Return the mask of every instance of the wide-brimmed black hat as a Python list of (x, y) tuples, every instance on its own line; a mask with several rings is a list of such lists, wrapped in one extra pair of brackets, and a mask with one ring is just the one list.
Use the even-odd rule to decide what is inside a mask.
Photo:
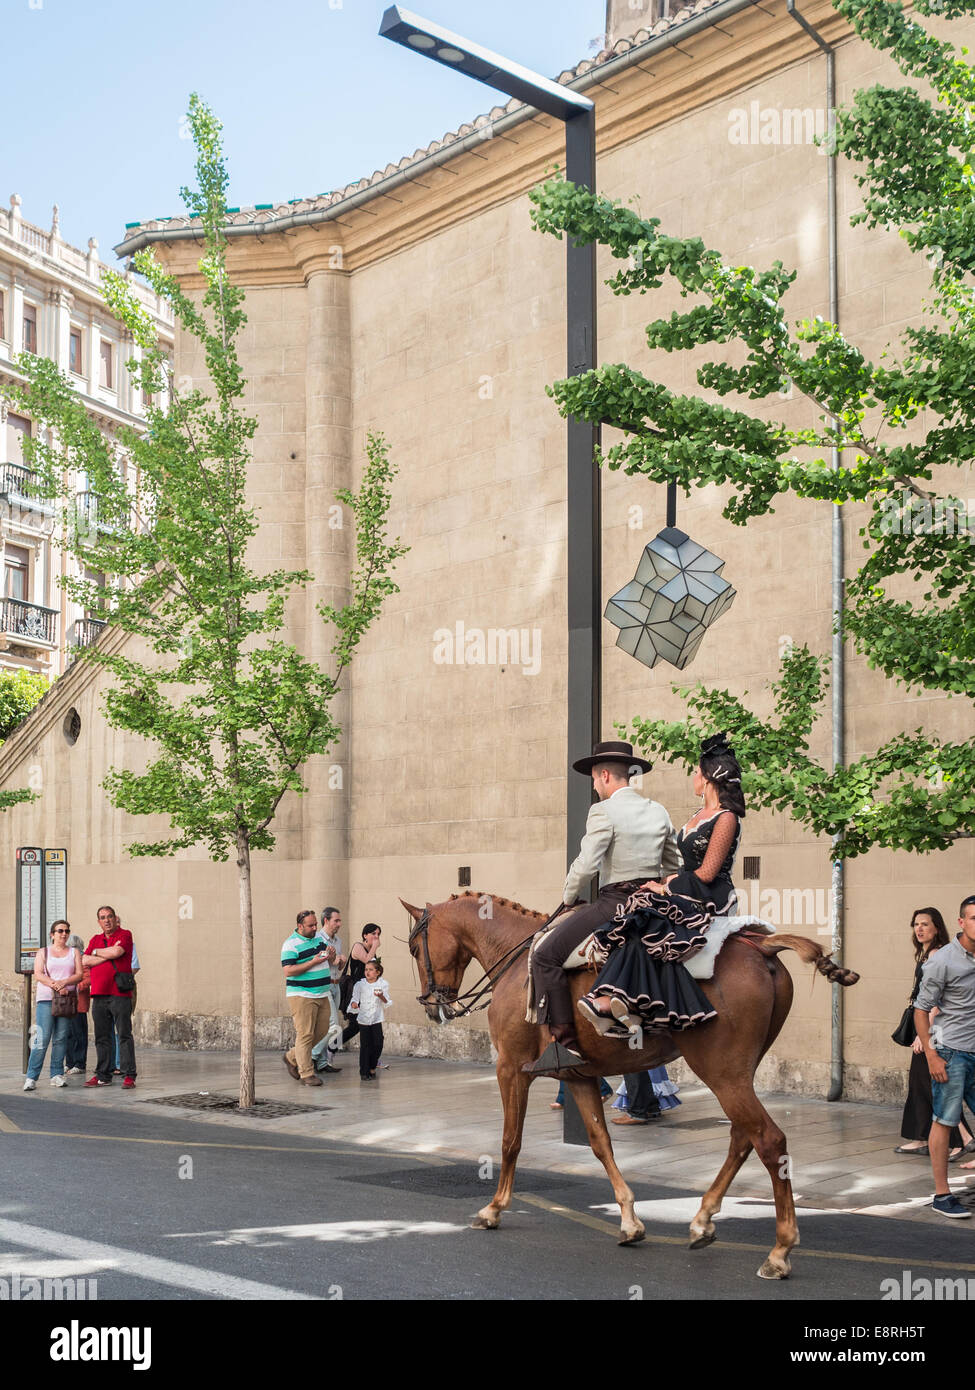
[(595, 765), (608, 762), (617, 762), (625, 766), (631, 771), (649, 772), (652, 768), (652, 764), (634, 754), (632, 746), (629, 742), (615, 741), (596, 743), (592, 755), (573, 763), (573, 769), (588, 776)]

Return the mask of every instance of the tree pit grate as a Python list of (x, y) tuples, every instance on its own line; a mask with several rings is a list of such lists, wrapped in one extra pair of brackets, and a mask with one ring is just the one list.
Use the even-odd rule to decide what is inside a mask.
[(190, 1109), (241, 1115), (250, 1118), (277, 1119), (303, 1114), (321, 1113), (333, 1107), (310, 1105), (290, 1102), (256, 1099), (253, 1107), (241, 1108), (237, 1097), (228, 1094), (191, 1092), (173, 1096), (148, 1098), (145, 1102)]

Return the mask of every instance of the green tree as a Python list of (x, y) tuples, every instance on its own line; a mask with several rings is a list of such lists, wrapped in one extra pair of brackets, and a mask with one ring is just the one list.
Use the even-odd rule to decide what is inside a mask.
[[(273, 818), (285, 793), (303, 793), (302, 769), (311, 757), (328, 754), (342, 733), (330, 709), (357, 646), (395, 585), (390, 572), (405, 546), (387, 540), (385, 527), (393, 472), (382, 435), (370, 435), (360, 490), (337, 493), (354, 518), (357, 557), (345, 606), (319, 605), (319, 614), (335, 628), (332, 670), (321, 670), (281, 637), (287, 601), (314, 577), (307, 571), (257, 571), (246, 555), (259, 521), (244, 497), (251, 441), (258, 425), (239, 408), (245, 384), (235, 342), (244, 323), (243, 292), (229, 281), (225, 260), (226, 173), (217, 118), (194, 93), (187, 113), (197, 152), (198, 189), (181, 191), (204, 243), (199, 269), (205, 285), (199, 304), (192, 301), (149, 251), (139, 252), (135, 265), (170, 306), (183, 330), (202, 346), (211, 389), (176, 393), (171, 368), (150, 319), (121, 275), (105, 275), (105, 300), (144, 351), (141, 364), (129, 363), (138, 384), (154, 398), (169, 392), (168, 409), (149, 408), (147, 432), (122, 431), (114, 440), (104, 437), (53, 362), (25, 354), (18, 364), (29, 378), (19, 397), (23, 410), (53, 429), (53, 442), (32, 441), (38, 493), (59, 498), (65, 542), (80, 562), (81, 575), (63, 581), (74, 599), (93, 608), (106, 594), (89, 574), (104, 574), (109, 579), (108, 624), (131, 635), (116, 652), (99, 643), (83, 653), (115, 678), (104, 702), (109, 724), (147, 740), (154, 752), (144, 772), (112, 768), (103, 784), (115, 806), (133, 815), (164, 815), (171, 825), (168, 836), (128, 847), (133, 856), (165, 856), (202, 844), (214, 861), (237, 860), (242, 951), (240, 1105), (254, 1101), (254, 980), (251, 869), (253, 852), (274, 849)], [(97, 516), (74, 511), (72, 476), (83, 469), (97, 500)]]
[[(670, 280), (691, 305), (647, 324), (647, 346), (672, 353), (707, 345), (737, 344), (736, 361), (710, 361), (697, 369), (697, 385), (722, 400), (675, 394), (631, 365), (608, 365), (549, 387), (561, 413), (612, 426), (626, 436), (598, 460), (611, 468), (689, 490), (712, 483), (731, 487), (724, 515), (736, 525), (772, 511), (778, 495), (871, 505), (861, 536), (869, 554), (847, 586), (843, 623), (868, 663), (903, 685), (975, 700), (975, 592), (971, 521), (962, 500), (931, 482), (975, 461), (975, 290), (975, 72), (951, 43), (932, 36), (915, 17), (936, 13), (949, 19), (975, 14), (975, 0), (916, 0), (911, 17), (896, 0), (833, 0), (864, 40), (884, 52), (925, 90), (878, 86), (859, 92), (837, 119), (837, 150), (856, 163), (865, 206), (852, 220), (897, 231), (931, 269), (926, 321), (901, 333), (899, 347), (875, 364), (822, 317), (790, 324), (783, 301), (796, 275), (777, 262), (763, 270), (729, 264), (699, 239), (666, 236), (658, 221), (555, 177), (532, 192), (535, 227), (582, 244), (597, 242), (626, 264), (608, 283), (614, 294), (651, 293)], [(693, 763), (701, 731), (728, 728), (750, 768), (746, 788), (757, 804), (787, 811), (809, 828), (835, 837), (834, 857), (853, 857), (874, 845), (915, 850), (944, 849), (959, 834), (975, 834), (975, 761), (970, 742), (953, 743), (919, 730), (901, 733), (850, 766), (830, 772), (808, 756), (808, 735), (821, 706), (828, 663), (802, 648), (783, 659), (772, 720), (761, 721), (727, 691), (681, 690), (689, 702), (687, 722), (636, 720), (632, 733), (639, 745)], [(748, 401), (768, 399), (789, 384), (818, 410), (818, 425), (800, 430), (748, 410)], [(890, 585), (905, 574), (915, 581), (909, 597), (891, 597)], [(923, 409), (933, 422), (922, 434), (918, 418)]]
[(50, 683), (44, 674), (23, 669), (0, 672), (0, 741), (6, 740), (13, 731), (29, 714), (49, 689)]

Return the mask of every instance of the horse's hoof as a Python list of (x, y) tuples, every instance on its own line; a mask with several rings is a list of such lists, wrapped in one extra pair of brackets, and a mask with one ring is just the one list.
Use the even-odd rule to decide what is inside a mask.
[(715, 1242), (717, 1238), (717, 1232), (713, 1225), (699, 1233), (692, 1232), (692, 1238), (688, 1248), (692, 1250), (697, 1249), (704, 1248)]
[(487, 1217), (480, 1213), (474, 1219), (471, 1224), (471, 1229), (498, 1229), (500, 1222), (500, 1217)]
[(642, 1242), (645, 1238), (645, 1231), (642, 1227), (639, 1229), (629, 1233), (625, 1232), (621, 1232), (618, 1242), (619, 1245), (624, 1246), (633, 1245)]
[(757, 1272), (758, 1277), (771, 1280), (783, 1280), (789, 1277), (791, 1273), (791, 1265), (787, 1263), (785, 1266), (773, 1264), (771, 1260), (767, 1259)]

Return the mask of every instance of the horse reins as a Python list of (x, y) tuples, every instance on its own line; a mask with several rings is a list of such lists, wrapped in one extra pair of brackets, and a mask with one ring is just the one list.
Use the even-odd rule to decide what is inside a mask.
[(527, 949), (538, 932), (544, 930), (562, 909), (557, 912), (522, 941), (507, 951), (464, 993), (458, 994), (444, 986), (437, 986), (429, 950), (428, 933), (430, 922), (430, 907), (428, 904), (410, 932), (408, 943), (412, 954), (413, 943), (419, 936), (423, 949), (423, 960), (427, 981), (427, 993), (416, 998), (423, 1006), (436, 1005), (440, 1010), (442, 1022), (460, 1018), (488, 1007), (491, 1001), (488, 997), (481, 1003), (476, 1002), (490, 993), (502, 977), (517, 961), (521, 953)]

